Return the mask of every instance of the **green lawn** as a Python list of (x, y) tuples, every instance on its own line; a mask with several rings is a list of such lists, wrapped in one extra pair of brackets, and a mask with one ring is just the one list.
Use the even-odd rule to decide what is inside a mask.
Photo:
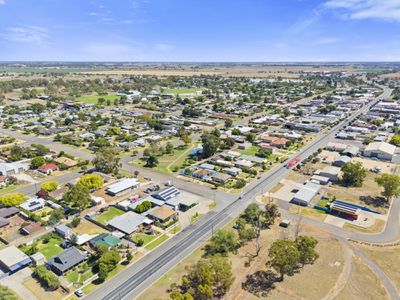
[(98, 216), (93, 219), (101, 224), (106, 225), (107, 225), (107, 223), (115, 217), (121, 215), (125, 213), (125, 212), (112, 206), (108, 208), (108, 210), (102, 213)]
[[(173, 170), (177, 168), (181, 169), (191, 151), (195, 148), (197, 144), (193, 143), (187, 148), (179, 147), (174, 149), (174, 154), (167, 154), (157, 157), (159, 163), (157, 167), (151, 168), (154, 171), (165, 174), (174, 174)], [(138, 159), (133, 160), (133, 164), (137, 166), (144, 167), (147, 161), (142, 160), (138, 158)]]
[(60, 239), (55, 239), (53, 238), (46, 244), (45, 245), (41, 239), (37, 245), (39, 253), (40, 252), (44, 255), (46, 259), (48, 259), (62, 252), (63, 250), (60, 245), (62, 241)]
[(246, 155), (250, 155), (255, 156), (255, 155), (258, 151), (261, 148), (257, 146), (252, 146), (247, 149), (243, 150), (236, 150), (240, 153)]
[(86, 103), (91, 104), (97, 104), (99, 98), (103, 98), (107, 101), (108, 100), (114, 101), (114, 99), (120, 99), (120, 97), (115, 95), (116, 94), (109, 94), (104, 96), (94, 95), (86, 95), (76, 98), (75, 100)]
[(184, 94), (195, 93), (199, 91), (201, 91), (201, 89), (193, 88), (175, 88), (173, 89), (165, 89), (163, 90), (163, 94), (176, 94), (174, 95), (180, 94)]
[(151, 235), (140, 233), (135, 233), (137, 234), (133, 234), (131, 237), (134, 242), (137, 242), (138, 239), (142, 239), (144, 241), (143, 246), (147, 245), (149, 243), (154, 240), (157, 236), (155, 235)]
[(151, 250), (155, 248), (156, 247), (161, 244), (169, 238), (166, 234), (163, 234), (145, 247), (147, 250)]

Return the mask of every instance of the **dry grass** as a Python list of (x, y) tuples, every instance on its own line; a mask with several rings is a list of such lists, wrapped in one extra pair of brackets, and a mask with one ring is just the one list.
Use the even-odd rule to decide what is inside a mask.
[(392, 282), (397, 289), (400, 295), (400, 268), (397, 267), (400, 265), (400, 246), (391, 248), (364, 247), (360, 246), (359, 248), (365, 253), (373, 260), (375, 261), (378, 266), (382, 269)]
[(106, 232), (108, 232), (106, 230), (88, 221), (83, 219), (77, 227), (73, 229), (73, 231), (80, 235), (85, 233), (90, 235), (99, 234)]
[(376, 206), (372, 203), (368, 203), (365, 201), (360, 200), (360, 197), (369, 197), (373, 199), (380, 197), (381, 188), (377, 184), (374, 179), (379, 175), (368, 172), (366, 177), (363, 183), (362, 187), (345, 187), (337, 184), (322, 188), (322, 191), (326, 192), (328, 195), (335, 196), (337, 200), (344, 201), (363, 206), (366, 206), (370, 208), (378, 211), (382, 213), (387, 213), (387, 207), (378, 206), (379, 202), (377, 202)]
[(278, 184), (277, 184), (269, 190), (270, 193), (274, 193), (281, 189), (284, 185), (283, 184), (279, 182)]
[(378, 233), (382, 231), (384, 229), (385, 225), (385, 221), (378, 219), (376, 219), (375, 224), (372, 226), (366, 228), (364, 227), (358, 226), (354, 224), (346, 223), (344, 224), (343, 228), (351, 231), (367, 233)]
[(355, 260), (353, 260), (352, 266), (352, 270), (348, 281), (346, 285), (340, 294), (335, 298), (336, 300), (359, 299), (379, 299), (381, 300), (386, 299), (390, 299), (386, 291), (375, 274), (364, 264), (358, 259)]
[(323, 222), (327, 216), (327, 214), (318, 212), (318, 211), (310, 207), (304, 207), (296, 205), (291, 205), (289, 209), (290, 212), (294, 213), (299, 214), (302, 216), (308, 217)]
[(63, 294), (61, 289), (59, 289), (55, 291), (47, 291), (41, 287), (37, 280), (33, 278), (29, 278), (23, 282), (23, 285), (39, 299), (41, 300), (52, 299), (62, 299), (66, 296), (65, 292)]

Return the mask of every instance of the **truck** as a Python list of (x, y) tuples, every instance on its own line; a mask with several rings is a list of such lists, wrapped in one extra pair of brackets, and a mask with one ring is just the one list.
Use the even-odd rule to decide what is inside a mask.
[(292, 169), (294, 167), (300, 162), (301, 158), (302, 157), (298, 156), (288, 162), (286, 165), (286, 166), (288, 169)]

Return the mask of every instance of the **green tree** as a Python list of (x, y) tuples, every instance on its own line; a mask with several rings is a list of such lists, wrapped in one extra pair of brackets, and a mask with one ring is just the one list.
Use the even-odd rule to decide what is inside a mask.
[(51, 213), (48, 221), (49, 225), (54, 225), (58, 223), (58, 222), (64, 218), (64, 212), (62, 208), (57, 208), (59, 209), (54, 209)]
[(109, 272), (116, 268), (121, 259), (120, 255), (118, 251), (113, 249), (111, 249), (103, 252), (100, 257), (98, 263), (99, 271), (98, 275), (100, 279), (104, 280), (108, 276)]
[(108, 174), (112, 173), (113, 174), (117, 174), (118, 172), (119, 167), (121, 166), (120, 161), (120, 157), (118, 149), (114, 147), (102, 147), (96, 152), (95, 157), (93, 160), (93, 164), (98, 171)]
[(232, 127), (233, 123), (234, 122), (230, 119), (226, 119), (224, 123), (224, 127), (227, 129), (231, 127)]
[(84, 187), (80, 185), (76, 184), (77, 185), (71, 185), (69, 191), (64, 194), (62, 199), (63, 203), (64, 203), (72, 208), (79, 210), (77, 211), (82, 211), (90, 206), (92, 202), (90, 195), (89, 190)]
[(246, 140), (252, 143), (253, 142), (256, 140), (256, 135), (253, 133), (250, 132), (246, 134)]
[(318, 242), (314, 237), (308, 236), (300, 236), (296, 239), (295, 243), (298, 250), (300, 254), (300, 258), (299, 261), (303, 266), (306, 264), (311, 264), (315, 262), (315, 261), (319, 256), (315, 249), (315, 248), (318, 243)]
[(394, 197), (396, 197), (400, 195), (400, 176), (391, 174), (382, 174), (377, 179), (376, 177), (375, 182), (384, 189), (382, 193), (381, 193), (383, 197), (385, 197), (388, 202)]
[[(197, 263), (188, 268), (188, 274), (182, 277), (182, 283), (180, 287), (180, 295), (190, 294), (195, 299), (203, 299), (205, 300), (223, 297), (229, 289), (233, 282), (234, 278), (232, 274), (232, 268), (228, 259), (218, 255), (207, 259), (202, 259)], [(183, 298), (177, 297), (173, 298), (171, 293), (171, 299), (191, 299), (188, 295)]]
[(86, 174), (80, 178), (77, 183), (77, 184), (82, 186), (89, 190), (93, 190), (92, 189), (96, 190), (100, 188), (104, 185), (104, 179), (98, 174)]
[(32, 168), (36, 169), (40, 167), (46, 163), (45, 159), (43, 159), (45, 158), (41, 156), (37, 156), (33, 158), (32, 159), (30, 164)]
[(400, 135), (394, 135), (391, 140), (390, 143), (398, 147), (400, 147)]
[(171, 142), (168, 142), (166, 145), (165, 149), (167, 154), (173, 154), (174, 152), (174, 147)]
[(210, 255), (219, 254), (226, 256), (230, 252), (234, 252), (238, 249), (239, 245), (238, 239), (235, 233), (221, 229), (220, 229), (213, 235), (211, 239), (209, 244), (205, 247), (206, 255)]
[(157, 157), (154, 155), (150, 155), (146, 160), (146, 162), (145, 167), (152, 168), (157, 166), (159, 162), (158, 161)]
[(232, 135), (240, 135), (241, 133), (240, 129), (236, 128), (235, 128), (231, 130)]
[(47, 288), (52, 289), (50, 290), (55, 290), (59, 288), (60, 284), (58, 277), (52, 272), (47, 269), (45, 265), (40, 265), (35, 268), (33, 274), (41, 283), (43, 285)]
[(201, 137), (203, 149), (203, 156), (206, 158), (214, 155), (217, 151), (220, 143), (220, 139), (216, 136), (208, 132), (204, 132)]
[(367, 172), (367, 171), (363, 166), (361, 162), (351, 163), (352, 162), (345, 164), (341, 169), (343, 175), (342, 176), (342, 181), (345, 186), (353, 186), (358, 187), (362, 186), (362, 184), (366, 176)]
[(189, 144), (191, 144), (192, 141), (187, 132), (186, 132), (181, 136), (181, 140), (185, 143), (186, 148)]
[(273, 243), (269, 249), (269, 253), (268, 255), (270, 259), (267, 265), (271, 267), (277, 271), (280, 275), (280, 280), (282, 281), (285, 275), (293, 275), (295, 271), (297, 271), (299, 267), (300, 257), (300, 253), (296, 246), (296, 243), (293, 241), (285, 239), (286, 240), (278, 240)]

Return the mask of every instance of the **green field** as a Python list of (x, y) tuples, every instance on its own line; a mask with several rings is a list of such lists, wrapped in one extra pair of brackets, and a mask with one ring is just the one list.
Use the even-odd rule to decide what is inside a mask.
[(175, 88), (173, 89), (164, 89), (162, 93), (165, 94), (176, 94), (174, 95), (181, 94), (188, 94), (195, 93), (199, 91), (201, 91), (201, 89), (191, 88)]
[(115, 217), (121, 215), (125, 213), (124, 211), (111, 206), (108, 210), (95, 217), (94, 220), (100, 223), (100, 224), (107, 225), (107, 223)]
[(76, 98), (75, 100), (86, 103), (91, 104), (97, 104), (99, 98), (104, 98), (107, 102), (107, 100), (114, 101), (114, 99), (120, 99), (120, 97), (113, 94), (110, 94), (102, 96), (96, 95), (87, 95)]

